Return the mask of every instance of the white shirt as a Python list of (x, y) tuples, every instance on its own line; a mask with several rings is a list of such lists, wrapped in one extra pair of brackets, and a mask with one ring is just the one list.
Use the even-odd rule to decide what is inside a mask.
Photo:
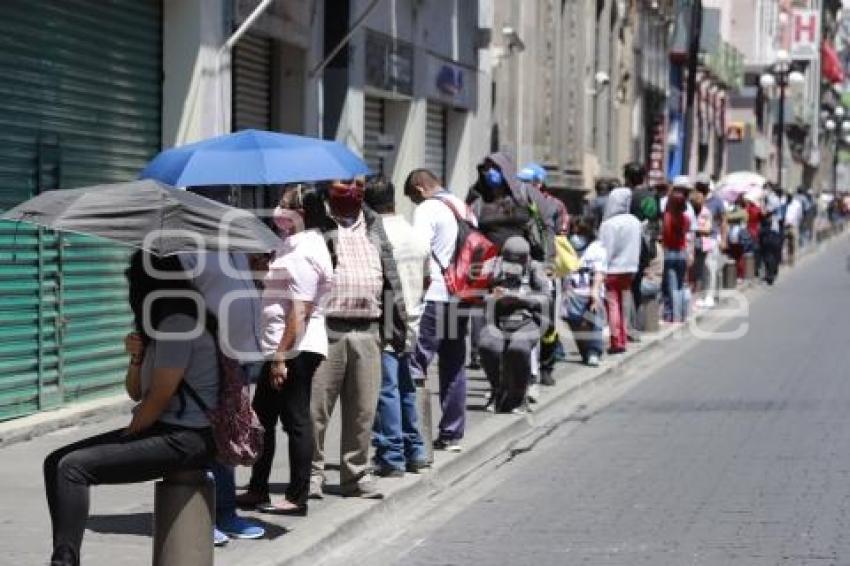
[[(205, 256), (201, 272), (194, 275), (192, 282), (203, 297), (209, 310), (217, 317), (219, 325), (224, 331), (218, 337), (222, 352), (241, 363), (260, 361), (260, 295), (254, 281), (246, 254), (240, 253), (216, 252), (202, 252)], [(194, 271), (198, 269), (199, 253), (180, 253), (178, 257), (184, 269)]]
[(396, 262), (408, 317), (407, 322), (407, 350), (411, 351), (416, 342), (419, 329), (419, 322), (423, 308), (423, 288), (425, 272), (429, 265), (430, 250), (426, 241), (420, 238), (415, 237), (412, 225), (400, 215), (389, 215), (383, 217), (383, 225), (393, 251), (393, 256)]
[[(590, 297), (592, 289), (594, 274), (601, 273), (604, 277), (608, 268), (608, 262), (607, 251), (599, 240), (595, 240), (588, 245), (581, 256), (579, 269), (569, 274), (565, 281), (568, 289), (577, 295), (586, 297)], [(604, 300), (605, 294), (604, 282), (600, 287), (600, 299)]]
[(324, 315), (321, 306), (332, 288), (334, 272), (329, 251), (322, 235), (318, 230), (311, 229), (286, 237), (270, 263), (268, 272), (264, 280), (265, 286), (262, 299), (262, 349), (265, 356), (270, 357), (277, 351), (285, 330), (285, 324), (292, 300), (312, 303), (314, 307), (303, 334), (295, 338), (294, 352), (311, 352), (324, 356), (328, 355), (328, 341)]
[(787, 206), (785, 216), (785, 225), (795, 228), (799, 228), (803, 214), (803, 206), (800, 200), (796, 197), (791, 199), (790, 203)]
[[(474, 216), (465, 203), (455, 196), (447, 191), (441, 191), (436, 198), (426, 200), (417, 206), (414, 215), (414, 230), (416, 237), (430, 244), (429, 256), (432, 252), (444, 268), (448, 266), (454, 254), (458, 232), (457, 220), (450, 206), (436, 199), (444, 199), (453, 203), (458, 212), (475, 225), (477, 225)], [(430, 284), (425, 294), (425, 301), (446, 302), (450, 299), (440, 267), (431, 255), (429, 263)]]

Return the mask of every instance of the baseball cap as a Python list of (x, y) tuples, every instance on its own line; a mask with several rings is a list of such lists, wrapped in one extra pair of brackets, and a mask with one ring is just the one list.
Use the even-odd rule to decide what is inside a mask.
[(520, 180), (526, 182), (541, 182), (545, 181), (546, 175), (545, 169), (537, 163), (528, 163), (518, 172), (517, 177)]

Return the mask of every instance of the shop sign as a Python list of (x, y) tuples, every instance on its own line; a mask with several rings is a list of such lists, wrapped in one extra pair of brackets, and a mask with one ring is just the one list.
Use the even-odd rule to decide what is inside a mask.
[(459, 64), (430, 55), (428, 60), (427, 97), (439, 101), (451, 106), (469, 109), (474, 106), (474, 97), (475, 75), (473, 70)]

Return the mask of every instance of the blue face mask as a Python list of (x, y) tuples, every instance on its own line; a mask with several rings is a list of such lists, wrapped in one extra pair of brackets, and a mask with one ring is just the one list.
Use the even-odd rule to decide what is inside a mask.
[(582, 251), (587, 247), (588, 243), (586, 237), (578, 234), (572, 234), (569, 239), (571, 244), (576, 251)]
[(484, 177), (485, 181), (489, 187), (493, 188), (497, 188), (502, 186), (503, 182), (503, 178), (502, 174), (497, 168), (491, 168), (484, 172)]

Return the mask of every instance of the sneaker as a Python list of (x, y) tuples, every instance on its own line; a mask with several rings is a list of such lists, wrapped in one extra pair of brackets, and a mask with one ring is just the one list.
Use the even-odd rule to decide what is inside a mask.
[(370, 473), (366, 473), (356, 484), (349, 486), (341, 487), (340, 491), (343, 497), (354, 497), (366, 499), (384, 499), (384, 494), (378, 489), (376, 477)]
[(218, 521), (216, 527), (228, 536), (232, 538), (243, 539), (257, 539), (262, 538), (265, 534), (264, 528), (252, 522), (235, 515), (232, 517), (222, 521)]
[(226, 545), (231, 539), (223, 532), (218, 529), (219, 528), (214, 527), (213, 534), (213, 542), (215, 547), (222, 547)]
[(587, 365), (591, 367), (598, 367), (600, 364), (600, 359), (598, 355), (596, 354), (592, 354), (588, 356), (587, 361)]
[(539, 387), (536, 383), (528, 386), (527, 391), (527, 398), (530, 403), (537, 403), (539, 396)]
[(462, 448), (457, 440), (439, 438), (433, 442), (433, 446), (435, 450), (443, 450), (455, 453), (461, 452)]
[(715, 301), (713, 297), (706, 297), (705, 299), (701, 301), (701, 304), (703, 308), (707, 309), (711, 309), (715, 307)]
[(308, 498), (313, 499), (324, 499), (324, 486), (325, 484), (324, 479), (318, 476), (313, 476), (310, 481), (309, 491)]
[(541, 369), (540, 383), (545, 386), (554, 386), (556, 383), (553, 377), (553, 373), (551, 369)]
[(373, 473), (378, 477), (387, 478), (400, 478), (404, 477), (405, 470), (391, 467), (387, 466), (376, 466)]
[(418, 474), (425, 470), (429, 469), (432, 465), (426, 460), (417, 460), (406, 463), (406, 471), (410, 473)]

